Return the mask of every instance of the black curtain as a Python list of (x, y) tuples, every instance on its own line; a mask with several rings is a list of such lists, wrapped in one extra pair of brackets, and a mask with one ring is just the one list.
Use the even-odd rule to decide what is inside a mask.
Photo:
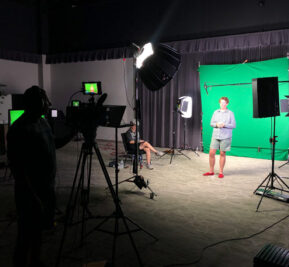
[(229, 64), (258, 61), (282, 57), (286, 57), (289, 47), (289, 30), (275, 31), (231, 36), (169, 43), (168, 45), (173, 47), (181, 53), (182, 57), (182, 62), (179, 70), (173, 79), (167, 86), (156, 92), (148, 91), (142, 83), (139, 87), (142, 104), (141, 107), (143, 130), (143, 138), (150, 141), (154, 146), (169, 147), (173, 147), (173, 128), (174, 116), (176, 116), (175, 137), (176, 135), (176, 147), (184, 147), (184, 120), (180, 115), (173, 112), (176, 106), (177, 99), (183, 95), (191, 96), (193, 100), (193, 118), (187, 119), (186, 136), (186, 146), (195, 149), (200, 149), (202, 145), (201, 134), (201, 123), (202, 113), (198, 69), (199, 65), (216, 64)]
[[(193, 118), (187, 119), (186, 136), (186, 146), (195, 149), (200, 149), (202, 144), (201, 139), (201, 113), (202, 111), (200, 93), (199, 77), (197, 69), (199, 65), (210, 64), (227, 64), (242, 63), (246, 60), (252, 62), (282, 57), (286, 57), (289, 47), (289, 29), (237, 35), (172, 42), (167, 44), (181, 53), (182, 57), (182, 62), (178, 72), (170, 83), (159, 91), (154, 92), (148, 91), (142, 83), (138, 84), (141, 103), (142, 128), (143, 138), (150, 141), (154, 146), (167, 147), (173, 147), (173, 133), (174, 116), (176, 116), (175, 130), (176, 134), (176, 147), (180, 147), (184, 146), (184, 119), (179, 114), (175, 115), (174, 111), (176, 104), (178, 98), (185, 95), (193, 97)], [(132, 57), (132, 51), (128, 46), (123, 48), (107, 49), (74, 53), (66, 53), (54, 55), (47, 55), (46, 62), (51, 64), (55, 63), (113, 59), (128, 57)]]
[(38, 54), (34, 53), (29, 53), (25, 52), (8, 50), (4, 49), (0, 49), (0, 59), (10, 60), (17, 61), (32, 63), (34, 63), (38, 64), (42, 62), (42, 56)]

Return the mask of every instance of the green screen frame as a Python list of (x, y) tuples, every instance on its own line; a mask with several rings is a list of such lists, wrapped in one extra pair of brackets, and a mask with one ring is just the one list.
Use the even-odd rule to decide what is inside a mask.
[[(232, 147), (230, 152), (227, 152), (227, 155), (267, 159), (271, 159), (271, 145), (269, 141), (271, 134), (271, 118), (253, 118), (253, 104), (252, 79), (266, 77), (278, 77), (279, 83), (279, 101), (286, 98), (288, 94), (288, 58), (275, 59), (258, 62), (242, 64), (222, 65), (203, 65), (199, 67), (202, 110), (202, 139), (204, 152), (208, 153), (213, 129), (210, 125), (211, 116), (215, 110), (219, 109), (219, 105), (218, 101), (220, 97), (227, 96), (230, 101), (228, 108), (233, 111), (236, 119), (236, 129), (233, 130)], [(289, 140), (288, 136), (289, 132), (289, 119), (285, 113), (280, 113), (280, 116), (276, 117), (276, 133), (277, 139), (275, 157), (276, 160), (287, 160), (288, 156)], [(280, 83), (280, 81), (287, 81), (287, 83)]]

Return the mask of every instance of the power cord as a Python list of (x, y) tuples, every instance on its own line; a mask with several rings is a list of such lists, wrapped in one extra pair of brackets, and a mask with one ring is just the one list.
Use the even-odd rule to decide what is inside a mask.
[(199, 257), (199, 258), (194, 261), (186, 263), (179, 263), (167, 265), (163, 266), (165, 267), (184, 266), (193, 265), (198, 263), (201, 261), (204, 251), (209, 248), (213, 247), (226, 242), (243, 240), (252, 238), (264, 232), (278, 224), (283, 221), (289, 217), (289, 215), (286, 215), (286, 216), (282, 218), (276, 222), (260, 231), (251, 235), (246, 237), (242, 237), (229, 239), (223, 240), (209, 245), (203, 248)]

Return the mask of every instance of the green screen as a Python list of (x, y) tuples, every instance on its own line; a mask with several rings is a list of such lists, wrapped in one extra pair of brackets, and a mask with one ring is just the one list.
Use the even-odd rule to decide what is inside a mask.
[[(202, 110), (202, 133), (204, 152), (208, 153), (213, 129), (210, 125), (210, 121), (214, 111), (220, 108), (218, 101), (220, 97), (225, 96), (229, 97), (229, 101), (228, 109), (234, 112), (237, 127), (233, 130), (232, 145), (231, 151), (226, 153), (229, 155), (267, 159), (271, 159), (271, 145), (269, 141), (273, 125), (273, 118), (253, 118), (253, 106), (252, 79), (266, 77), (278, 77), (279, 83), (279, 99), (285, 99), (288, 94), (288, 82), (280, 83), (280, 81), (288, 81), (288, 58), (280, 58), (278, 59), (270, 60), (259, 62), (242, 64), (226, 65), (204, 65), (199, 67)], [(275, 159), (280, 160), (287, 160), (288, 155), (289, 141), (288, 135), (289, 131), (289, 117), (286, 117), (286, 113), (280, 113), (280, 116), (276, 117), (276, 131), (275, 135), (278, 136), (276, 146)], [(231, 84), (250, 83), (247, 85), (233, 85)], [(204, 85), (210, 86), (206, 90)], [(220, 86), (212, 86), (214, 85), (222, 85)]]
[(96, 83), (85, 83), (84, 85), (86, 95), (87, 94), (98, 94), (98, 84)]

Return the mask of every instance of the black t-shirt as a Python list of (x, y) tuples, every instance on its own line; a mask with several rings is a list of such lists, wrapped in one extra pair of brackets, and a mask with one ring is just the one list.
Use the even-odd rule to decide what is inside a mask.
[(36, 220), (46, 224), (52, 223), (55, 206), (55, 197), (54, 190), (56, 167), (56, 157), (54, 139), (50, 127), (45, 119), (41, 118), (36, 119), (25, 113), (8, 129), (7, 140), (7, 154), (10, 165), (15, 181), (15, 197), (18, 214), (25, 221), (29, 221)]
[[(127, 138), (128, 142), (133, 141), (137, 140), (136, 139), (136, 132), (133, 132), (131, 129), (131, 127), (126, 133)], [(139, 140), (141, 138), (138, 138), (138, 142)]]

